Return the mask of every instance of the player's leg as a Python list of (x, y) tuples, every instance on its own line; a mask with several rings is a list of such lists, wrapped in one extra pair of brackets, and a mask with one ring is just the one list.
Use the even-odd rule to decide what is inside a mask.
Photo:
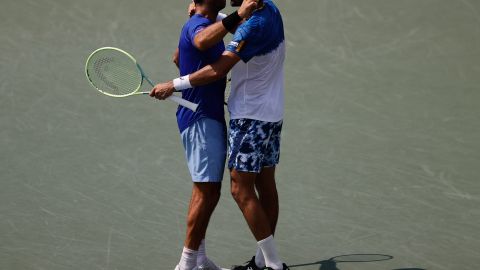
[(250, 229), (255, 237), (264, 257), (266, 267), (267, 266), (272, 267), (272, 269), (283, 269), (282, 263), (277, 253), (269, 221), (265, 213), (255, 192), (255, 180), (257, 176), (257, 173), (239, 172), (233, 168), (231, 175), (231, 186), (233, 196), (244, 216)]
[[(271, 125), (270, 134), (268, 142), (264, 148), (263, 153), (262, 165), (263, 167), (256, 181), (256, 187), (260, 201), (269, 220), (273, 235), (275, 235), (275, 231), (279, 212), (279, 204), (278, 195), (275, 178), (275, 170), (276, 166), (279, 162), (280, 154), (280, 150), (281, 132), (283, 124), (283, 120), (272, 124)], [(256, 254), (254, 258), (255, 264), (260, 267), (265, 267), (265, 260), (262, 252), (260, 248), (257, 248)]]
[(269, 223), (269, 221), (262, 207), (255, 191), (255, 180), (258, 174), (256, 173), (244, 172), (240, 172), (235, 169), (231, 170), (231, 192), (233, 197), (244, 216), (250, 229), (257, 241), (259, 241), (266, 238), (272, 234)]
[(194, 183), (193, 186), (187, 219), (187, 233), (185, 241), (184, 250), (179, 265), (181, 270), (189, 270), (202, 264), (203, 269), (219, 270), (205, 255), (204, 243), (201, 251), (200, 248), (205, 237), (210, 218), (220, 198), (221, 182), (223, 175), (226, 153), (226, 129), (224, 124), (208, 118), (204, 118), (195, 122), (188, 128), (182, 132), (182, 139), (186, 152), (188, 167)]
[(194, 183), (193, 186), (192, 193), (187, 220), (187, 236), (185, 242), (185, 247), (194, 250), (198, 250), (202, 240), (204, 239), (210, 218), (220, 198), (221, 183)]
[(229, 146), (229, 161), (228, 166), (231, 171), (231, 184), (232, 194), (243, 214), (262, 251), (265, 258), (266, 265), (275, 269), (282, 269), (283, 265), (279, 259), (276, 249), (269, 220), (259, 200), (255, 191), (255, 182), (262, 168), (264, 151), (265, 145), (267, 145), (271, 132), (271, 123), (256, 120), (246, 119), (234, 119), (230, 121)]
[(275, 177), (275, 167), (264, 167), (258, 176), (255, 185), (261, 205), (265, 212), (269, 221), (270, 227), (272, 234), (275, 234), (276, 226), (278, 220), (279, 210), (279, 205), (278, 194), (276, 186)]
[(275, 170), (280, 158), (280, 151), (281, 133), (283, 125), (283, 121), (272, 123), (269, 124), (270, 132), (267, 145), (263, 149), (262, 169), (256, 181), (256, 186), (262, 206), (264, 209), (270, 222), (272, 232), (275, 234), (276, 226), (278, 220), (279, 210), (279, 202), (275, 176)]
[[(279, 210), (278, 194), (275, 181), (275, 167), (273, 166), (271, 167), (264, 167), (258, 176), (255, 184), (261, 205), (265, 212), (269, 221), (271, 231), (274, 236), (278, 218)], [(254, 259), (255, 266), (258, 266), (260, 268), (265, 267), (265, 260), (262, 252), (260, 248), (257, 249)]]
[(198, 264), (198, 260), (202, 254), (204, 264), (207, 260), (204, 249), (200, 252), (200, 246), (205, 237), (206, 232), (210, 218), (217, 204), (220, 197), (221, 183), (194, 183), (187, 218), (187, 232), (181, 259), (179, 263), (179, 269), (183, 270), (186, 269), (194, 269)]

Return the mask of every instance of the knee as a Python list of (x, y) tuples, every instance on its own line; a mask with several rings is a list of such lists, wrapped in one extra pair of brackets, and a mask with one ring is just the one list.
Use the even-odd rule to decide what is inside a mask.
[(201, 185), (197, 185), (195, 189), (194, 194), (192, 197), (193, 200), (200, 204), (216, 205), (216, 204), (219, 200), (221, 193), (221, 185), (219, 184), (207, 183), (209, 184)]
[(220, 198), (221, 194), (221, 187), (219, 186), (215, 186), (208, 190), (207, 192), (203, 194), (204, 196), (204, 201), (206, 201), (211, 207), (215, 207), (217, 204)]
[(240, 185), (232, 183), (231, 190), (231, 194), (233, 198), (236, 202), (239, 207), (243, 209), (243, 206), (247, 205), (250, 200), (255, 198), (255, 193), (246, 188), (242, 188)]
[(209, 197), (208, 199), (212, 204), (216, 205), (218, 202), (221, 196), (221, 188), (219, 187), (215, 189), (214, 189), (209, 193)]
[(232, 183), (231, 188), (231, 194), (233, 198), (236, 202), (239, 202), (241, 198), (241, 194), (239, 188), (236, 184)]

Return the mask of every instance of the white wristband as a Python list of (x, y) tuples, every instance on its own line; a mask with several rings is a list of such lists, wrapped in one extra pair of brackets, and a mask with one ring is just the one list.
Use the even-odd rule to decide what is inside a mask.
[(180, 91), (183, 90), (187, 89), (192, 88), (192, 85), (190, 84), (189, 75), (185, 75), (187, 76), (184, 76), (177, 78), (173, 80), (173, 84), (175, 89)]
[(221, 13), (219, 12), (216, 19), (216, 22), (218, 22), (222, 20), (227, 17), (227, 14)]

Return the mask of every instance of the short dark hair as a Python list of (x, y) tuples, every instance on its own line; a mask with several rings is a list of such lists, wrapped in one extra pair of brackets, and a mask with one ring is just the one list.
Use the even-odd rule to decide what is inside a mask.
[(194, 3), (197, 4), (202, 4), (203, 2), (203, 0), (194, 0)]

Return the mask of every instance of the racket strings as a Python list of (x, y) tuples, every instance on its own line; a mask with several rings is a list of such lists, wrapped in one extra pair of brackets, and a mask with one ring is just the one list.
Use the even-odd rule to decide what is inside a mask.
[(136, 63), (130, 58), (120, 52), (108, 50), (104, 50), (97, 53), (98, 54), (93, 55), (87, 67), (87, 73), (91, 82), (95, 87), (103, 92), (116, 96), (121, 96), (130, 94), (138, 90), (142, 82), (142, 76), (137, 67)]
[(102, 69), (105, 63), (106, 64), (111, 63), (113, 60), (113, 58), (101, 58), (103, 59), (99, 59), (94, 62), (94, 67), (95, 73), (102, 82), (107, 86), (113, 90), (118, 91), (118, 87), (112, 82), (107, 79), (102, 71)]
[(124, 65), (118, 61), (111, 57), (99, 59), (95, 62), (96, 67), (95, 71), (100, 80), (110, 89), (115, 93), (119, 95), (128, 94), (134, 91), (138, 88), (139, 84), (138, 79), (138, 73), (136, 69), (132, 69)]

